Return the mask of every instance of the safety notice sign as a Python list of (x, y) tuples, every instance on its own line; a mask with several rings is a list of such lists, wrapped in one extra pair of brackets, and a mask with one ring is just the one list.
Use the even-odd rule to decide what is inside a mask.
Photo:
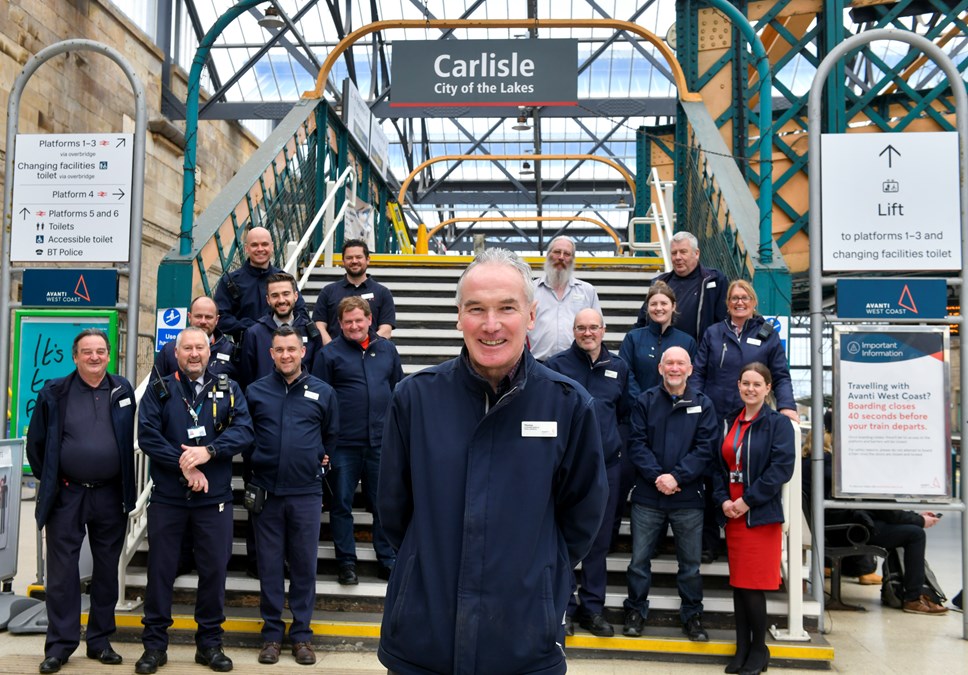
[(131, 206), (130, 202), (133, 156), (133, 134), (110, 133), (106, 134), (17, 134), (14, 164), (11, 237), (11, 260), (29, 262), (125, 262), (128, 258)]

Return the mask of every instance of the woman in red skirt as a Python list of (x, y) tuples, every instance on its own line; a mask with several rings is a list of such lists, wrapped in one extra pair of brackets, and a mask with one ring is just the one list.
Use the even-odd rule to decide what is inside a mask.
[(765, 590), (778, 590), (780, 583), (780, 563), (783, 514), (781, 500), (781, 487), (791, 479), (796, 458), (793, 428), (789, 419), (764, 404), (772, 386), (772, 375), (763, 363), (753, 362), (741, 368), (738, 386), (745, 407), (726, 417), (719, 471), (716, 476), (714, 496), (726, 518), (725, 530), (736, 621), (736, 653), (725, 669), (725, 673), (755, 674), (767, 670), (770, 654), (766, 643), (767, 621)]

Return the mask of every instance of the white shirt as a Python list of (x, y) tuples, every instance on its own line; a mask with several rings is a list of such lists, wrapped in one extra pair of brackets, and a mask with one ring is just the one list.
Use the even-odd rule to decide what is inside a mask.
[(537, 303), (535, 325), (529, 333), (530, 347), (534, 357), (542, 361), (570, 346), (574, 335), (573, 331), (574, 319), (578, 312), (586, 308), (591, 308), (601, 311), (598, 295), (595, 287), (572, 276), (560, 301), (554, 290), (542, 276), (536, 283), (535, 296)]

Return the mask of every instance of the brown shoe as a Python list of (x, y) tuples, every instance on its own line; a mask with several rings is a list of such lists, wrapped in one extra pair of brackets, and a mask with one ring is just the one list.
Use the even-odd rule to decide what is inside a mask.
[(292, 653), (295, 658), (296, 663), (302, 665), (313, 665), (316, 661), (316, 657), (311, 643), (307, 642), (297, 642), (292, 645)]
[(858, 583), (861, 585), (882, 585), (882, 576), (875, 573), (870, 573), (868, 574), (860, 575), (858, 578)]
[(941, 615), (947, 613), (947, 608), (932, 601), (926, 595), (921, 595), (918, 599), (911, 601), (905, 602), (902, 607), (903, 612), (928, 615)]
[(279, 661), (281, 650), (281, 644), (277, 642), (266, 642), (263, 645), (258, 657), (258, 662), (264, 664), (274, 664)]

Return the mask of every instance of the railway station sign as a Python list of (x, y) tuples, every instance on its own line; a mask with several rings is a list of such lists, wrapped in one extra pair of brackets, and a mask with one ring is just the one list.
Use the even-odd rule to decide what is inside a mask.
[(22, 305), (26, 307), (94, 307), (115, 308), (118, 298), (118, 274), (116, 269), (79, 269), (44, 268), (23, 270)]
[(945, 279), (857, 279), (839, 278), (837, 282), (837, 315), (843, 319), (864, 319), (889, 321), (897, 319), (943, 319), (947, 317), (947, 290)]
[(101, 134), (18, 134), (15, 151), (11, 219), (11, 261), (36, 262), (124, 262), (128, 260), (131, 218), (131, 190), (133, 155), (133, 135), (121, 133)]
[(577, 39), (512, 40), (466, 40), (398, 41), (393, 44), (391, 107), (450, 106), (520, 106), (577, 105)]
[(957, 132), (907, 132), (903, 133), (871, 133), (823, 134), (821, 138), (822, 254), (824, 272), (867, 271), (941, 271), (960, 270), (962, 265), (958, 144)]

